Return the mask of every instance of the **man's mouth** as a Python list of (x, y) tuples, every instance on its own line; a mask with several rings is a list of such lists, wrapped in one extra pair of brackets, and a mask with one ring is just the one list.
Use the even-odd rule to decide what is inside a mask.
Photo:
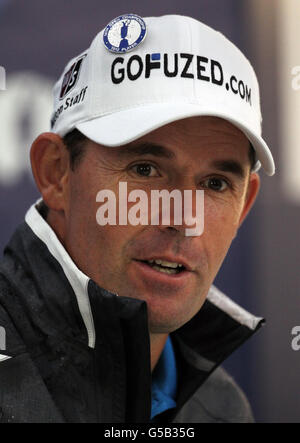
[(185, 271), (186, 270), (185, 266), (181, 263), (165, 261), (165, 260), (158, 259), (154, 259), (152, 260), (139, 260), (142, 262), (146, 264), (156, 271), (170, 275), (173, 275), (178, 274)]

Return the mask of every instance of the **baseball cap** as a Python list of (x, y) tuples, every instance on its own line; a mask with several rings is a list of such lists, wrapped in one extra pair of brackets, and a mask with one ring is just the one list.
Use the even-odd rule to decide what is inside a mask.
[(250, 63), (240, 50), (222, 34), (193, 18), (177, 15), (170, 15), (142, 18), (134, 14), (125, 14), (111, 21), (106, 28), (96, 35), (89, 48), (69, 62), (54, 87), (54, 110), (51, 120), (51, 131), (63, 136), (71, 130), (76, 128), (94, 142), (111, 147), (125, 145), (162, 126), (180, 119), (197, 116), (213, 116), (225, 119), (241, 130), (249, 140), (256, 152), (256, 171), (261, 165), (268, 175), (273, 175), (275, 171), (273, 157), (262, 135), (259, 85), (254, 71)]

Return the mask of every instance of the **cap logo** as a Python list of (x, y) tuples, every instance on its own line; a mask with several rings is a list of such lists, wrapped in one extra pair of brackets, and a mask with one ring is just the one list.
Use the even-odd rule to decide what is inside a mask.
[(133, 14), (127, 14), (118, 17), (111, 21), (106, 27), (104, 31), (103, 38), (104, 44), (109, 51), (116, 53), (125, 53), (130, 51), (138, 46), (144, 39), (146, 35), (146, 25), (143, 19), (137, 15)]
[(86, 54), (85, 54), (77, 60), (64, 75), (60, 92), (59, 99), (61, 100), (73, 89), (76, 84), (78, 80), (81, 67), (83, 59), (85, 58)]

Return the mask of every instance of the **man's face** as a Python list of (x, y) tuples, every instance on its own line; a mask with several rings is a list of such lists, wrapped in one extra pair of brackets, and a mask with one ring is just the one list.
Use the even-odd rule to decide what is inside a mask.
[[(247, 199), (250, 175), (249, 143), (243, 133), (229, 123), (221, 119), (206, 117), (194, 117), (169, 124), (125, 146), (113, 148), (105, 147), (89, 141), (84, 156), (73, 172), (70, 168), (67, 206), (65, 212), (66, 222), (64, 244), (77, 266), (100, 286), (119, 295), (147, 301), (149, 317), (150, 332), (164, 333), (173, 331), (188, 321), (199, 310), (235, 236), (242, 219), (247, 211)], [(185, 226), (174, 226), (171, 219), (170, 225), (99, 226), (96, 220), (96, 213), (100, 205), (96, 200), (97, 193), (104, 189), (112, 190), (118, 198), (119, 182), (127, 182), (128, 193), (136, 188), (147, 193), (149, 202), (151, 190), (193, 190), (204, 190), (204, 231), (201, 236), (191, 237), (185, 235)], [(151, 264), (150, 260), (162, 260), (185, 265), (180, 273), (170, 274)], [(133, 203), (128, 203), (128, 210)]]

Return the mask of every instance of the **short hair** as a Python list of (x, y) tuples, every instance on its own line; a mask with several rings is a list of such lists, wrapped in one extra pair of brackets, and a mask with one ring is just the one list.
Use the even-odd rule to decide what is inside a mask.
[(253, 171), (256, 165), (257, 161), (256, 156), (256, 152), (253, 147), (253, 146), (250, 141), (250, 143), (248, 155), (250, 162), (250, 170)]
[(66, 147), (69, 152), (70, 158), (70, 162), (72, 170), (75, 170), (76, 166), (79, 165), (80, 161), (83, 156), (85, 151), (86, 143), (89, 139), (78, 130), (74, 129), (69, 132), (63, 137), (63, 141)]
[[(78, 166), (83, 156), (85, 151), (86, 143), (89, 139), (78, 130), (74, 129), (69, 132), (63, 137), (63, 141), (67, 148), (69, 152), (70, 156), (70, 162), (72, 170), (75, 170), (76, 166)], [(248, 155), (250, 163), (251, 171), (253, 170), (256, 164), (256, 153), (251, 143), (250, 143)]]

